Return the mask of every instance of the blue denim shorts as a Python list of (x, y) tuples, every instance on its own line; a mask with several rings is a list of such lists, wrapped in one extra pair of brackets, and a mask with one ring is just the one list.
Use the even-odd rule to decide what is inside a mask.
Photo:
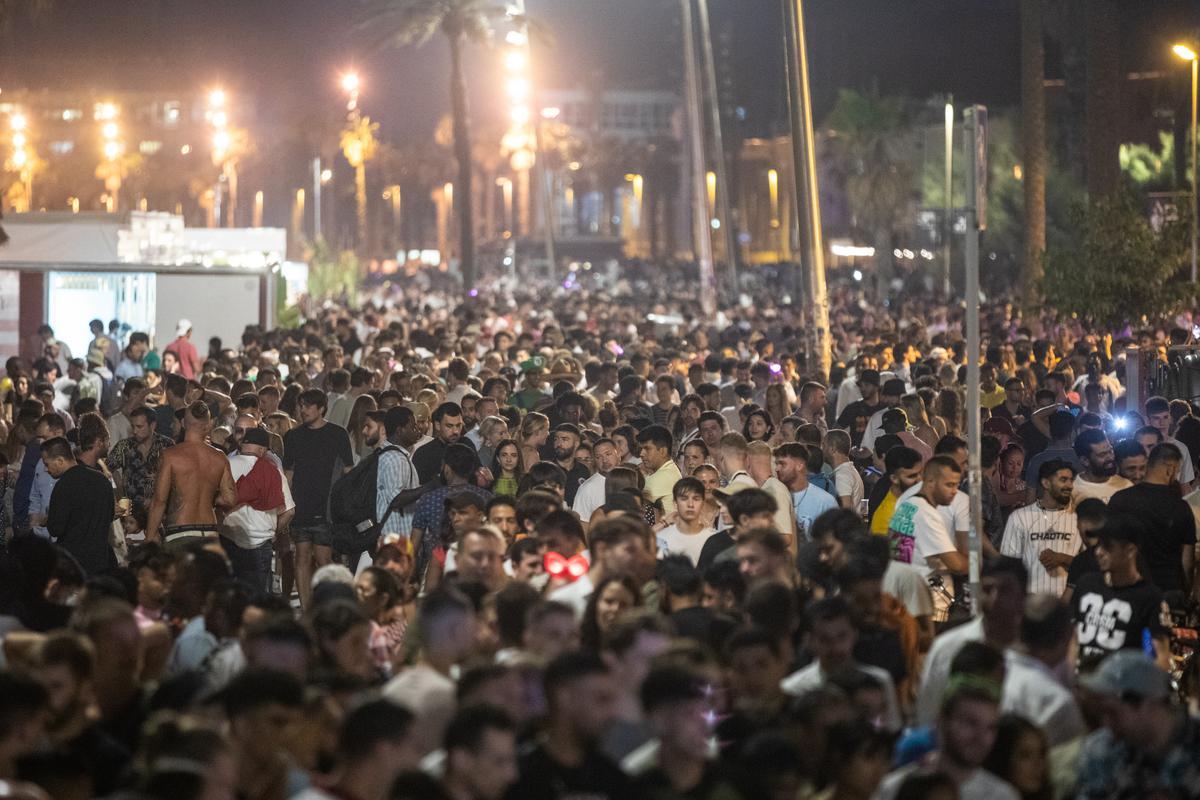
[(332, 547), (332, 527), (330, 523), (322, 518), (316, 520), (308, 520), (301, 522), (293, 521), (290, 526), (290, 537), (295, 544), (306, 543), (311, 543), (316, 546)]

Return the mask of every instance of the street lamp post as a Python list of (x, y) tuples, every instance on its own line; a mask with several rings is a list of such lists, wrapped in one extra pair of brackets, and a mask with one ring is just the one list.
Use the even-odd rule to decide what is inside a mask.
[(1193, 47), (1183, 44), (1177, 44), (1172, 47), (1174, 54), (1191, 63), (1191, 125), (1190, 129), (1191, 145), (1191, 189), (1192, 193), (1191, 226), (1192, 249), (1191, 256), (1191, 280), (1194, 285), (1197, 281), (1197, 266), (1198, 244), (1200, 237), (1198, 233), (1198, 214), (1197, 201), (1199, 196), (1197, 189), (1197, 122), (1198, 78), (1200, 78), (1200, 57)]

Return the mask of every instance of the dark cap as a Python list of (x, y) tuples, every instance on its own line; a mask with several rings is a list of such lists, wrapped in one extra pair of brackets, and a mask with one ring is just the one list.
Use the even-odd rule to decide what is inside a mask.
[(485, 502), (480, 496), (472, 492), (467, 491), (463, 491), (447, 497), (444, 502), (445, 508), (461, 510), (471, 507), (476, 508), (482, 512), (485, 512)]
[(392, 407), (385, 412), (383, 419), (385, 431), (389, 437), (397, 430), (404, 425), (411, 419), (413, 415), (411, 409), (401, 405)]
[(906, 385), (904, 380), (892, 378), (883, 383), (881, 394), (892, 396), (904, 396), (906, 389)]
[(265, 447), (269, 447), (270, 443), (269, 435), (267, 430), (257, 426), (246, 429), (241, 438), (241, 443), (261, 446)]
[(857, 378), (857, 383), (879, 386), (880, 384), (880, 374), (878, 370), (870, 369), (864, 369)]
[(558, 433), (562, 432), (574, 434), (578, 438), (582, 439), (582, 433), (579, 427), (572, 423), (561, 423), (553, 429), (553, 433)]

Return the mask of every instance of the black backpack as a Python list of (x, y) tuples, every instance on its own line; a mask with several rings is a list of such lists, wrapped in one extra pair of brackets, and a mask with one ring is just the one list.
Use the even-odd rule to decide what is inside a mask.
[(386, 446), (372, 452), (334, 483), (330, 492), (329, 511), (333, 532), (333, 549), (338, 553), (352, 556), (373, 548), (387, 519), (393, 511), (389, 508), (383, 519), (375, 520), (377, 493), (378, 463), (382, 453), (401, 450), (395, 446)]

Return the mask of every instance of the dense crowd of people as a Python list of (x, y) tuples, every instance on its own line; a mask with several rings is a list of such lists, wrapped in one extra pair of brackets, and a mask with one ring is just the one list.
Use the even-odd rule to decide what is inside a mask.
[(1175, 325), (1094, 335), (1075, 322), (989, 303), (983, 321), (980, 578), (974, 597), (967, 583), (972, 554), (962, 312), (919, 293), (874, 307), (848, 287), (833, 291), (834, 367), (826, 374), (806, 351), (807, 317), (766, 281), (709, 319), (697, 317), (687, 278), (643, 268), (540, 286), (496, 283), (461, 304), (436, 273), (310, 306), (297, 329), (247, 327), (238, 345), (197, 348), (187, 319), (168, 343), (94, 319), (84, 359), (43, 326), (31, 347), (37, 359), (8, 358), (1, 382), (4, 498), (0, 574), (0, 795), (33, 798), (468, 800), (606, 799), (1200, 798), (1200, 726), (1193, 655), (1200, 420), (1188, 400), (1151, 397), (1135, 409), (1125, 402), (1124, 348), (1160, 349), (1188, 338)]

